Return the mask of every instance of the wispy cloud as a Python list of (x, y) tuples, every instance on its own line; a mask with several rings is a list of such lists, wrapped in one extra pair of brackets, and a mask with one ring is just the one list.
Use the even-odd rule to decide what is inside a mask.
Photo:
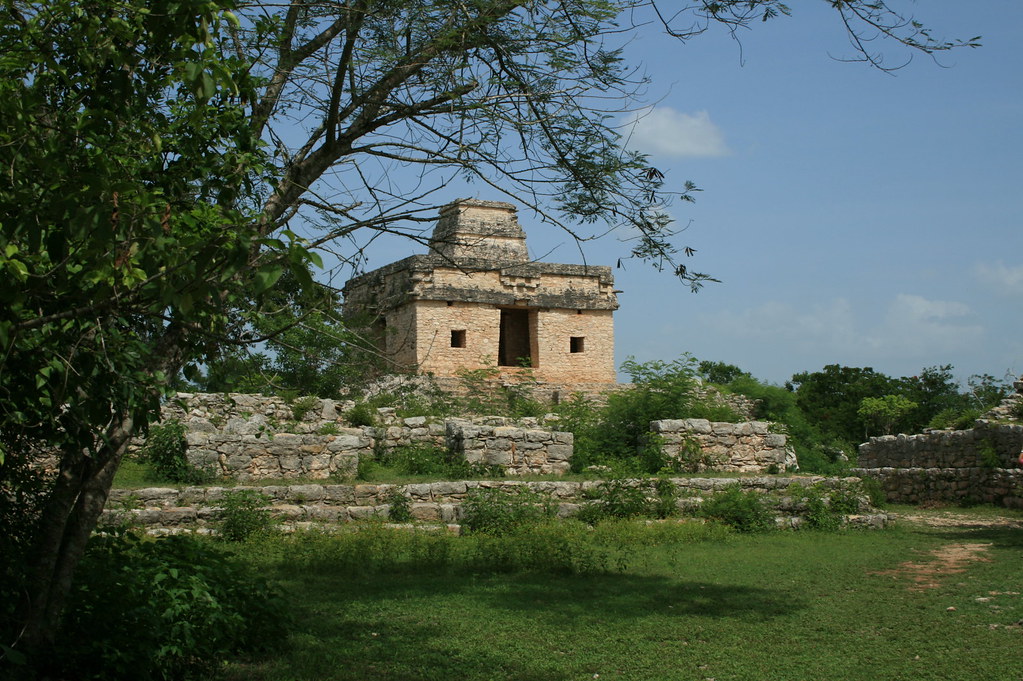
[(842, 297), (805, 308), (774, 301), (740, 311), (722, 311), (708, 315), (703, 321), (717, 332), (755, 342), (765, 347), (775, 345), (781, 354), (795, 349), (809, 355), (830, 357), (829, 361), (869, 365), (893, 358), (921, 357), (924, 362), (931, 356), (967, 350), (981, 343), (985, 335), (984, 327), (974, 322), (971, 307), (961, 302), (932, 300), (913, 294), (899, 294), (886, 303), (866, 310)]
[(999, 261), (994, 263), (978, 263), (974, 269), (976, 276), (983, 282), (992, 286), (1002, 292), (1011, 295), (1023, 295), (1023, 265), (1009, 266)]
[(721, 157), (730, 153), (721, 130), (713, 123), (708, 112), (704, 110), (690, 114), (678, 111), (670, 107), (663, 106), (649, 108), (636, 112), (624, 123), (631, 147), (653, 155), (671, 157)]

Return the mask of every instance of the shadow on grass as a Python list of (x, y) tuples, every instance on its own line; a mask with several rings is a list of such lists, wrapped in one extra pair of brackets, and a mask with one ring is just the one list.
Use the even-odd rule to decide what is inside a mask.
[(1023, 549), (1023, 529), (994, 525), (976, 527), (962, 526), (939, 528), (922, 528), (914, 530), (914, 534), (924, 534), (931, 537), (937, 537), (944, 541), (953, 542), (971, 543), (976, 542), (990, 543), (996, 548)]
[(231, 678), (403, 680), (413, 681), (498, 678), (531, 681), (588, 678), (598, 672), (593, 659), (627, 659), (634, 651), (632, 637), (640, 636), (662, 640), (669, 654), (686, 656), (688, 649), (678, 648), (679, 632), (728, 626), (725, 617), (758, 624), (805, 609), (805, 599), (781, 588), (724, 585), (660, 577), (612, 574), (555, 576), (534, 573), (490, 575), (443, 574), (351, 576), (316, 574), (291, 583), (296, 624), (285, 655)]

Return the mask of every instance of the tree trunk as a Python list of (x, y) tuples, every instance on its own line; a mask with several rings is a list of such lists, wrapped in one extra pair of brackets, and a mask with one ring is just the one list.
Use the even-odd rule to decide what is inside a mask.
[[(107, 500), (114, 477), (130, 442), (140, 425), (130, 409), (114, 418), (97, 438), (101, 443), (91, 457), (80, 451), (63, 451), (59, 476), (43, 507), (28, 569), (28, 599), (21, 610), (22, 634), (17, 644), (23, 651), (45, 654), (55, 643), (65, 602), (71, 590), (74, 573)], [(173, 376), (179, 371), (187, 333), (182, 327), (171, 325), (152, 348), (150, 376)]]
[(39, 532), (31, 562), (29, 597), (23, 618), (24, 628), (21, 644), (28, 651), (45, 651), (53, 645), (60, 623), (61, 612), (70, 590), (75, 569), (84, 554), (86, 545), (104, 507), (116, 472), (134, 432), (135, 424), (131, 416), (124, 416), (108, 429), (106, 442), (98, 449), (95, 457), (67, 455), (72, 461), (64, 465), (39, 521)]

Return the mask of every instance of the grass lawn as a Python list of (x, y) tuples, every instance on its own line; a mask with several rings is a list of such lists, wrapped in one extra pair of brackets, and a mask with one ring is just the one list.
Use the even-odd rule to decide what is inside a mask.
[[(886, 531), (780, 532), (752, 536), (724, 535), (710, 528), (673, 531), (620, 525), (530, 547), (481, 542), (472, 537), (416, 536), (412, 549), (378, 531), (371, 541), (341, 549), (334, 538), (278, 538), (238, 549), (283, 583), (288, 593), (294, 622), (291, 636), (277, 657), (228, 668), (229, 680), (417, 680), (508, 679), (539, 681), (598, 679), (649, 680), (1022, 681), (1023, 673), (1023, 531), (1015, 527), (932, 527), (907, 523)], [(497, 572), (468, 557), (502, 549), (512, 555), (530, 551), (594, 552), (610, 558), (606, 563), (581, 561), (582, 574), (567, 574), (540, 559), (535, 569)]]

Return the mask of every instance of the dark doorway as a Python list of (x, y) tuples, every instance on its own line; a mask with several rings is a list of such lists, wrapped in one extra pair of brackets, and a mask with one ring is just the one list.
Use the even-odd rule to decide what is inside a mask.
[(523, 309), (502, 309), (501, 312), (498, 362), (500, 366), (532, 366), (529, 310)]

